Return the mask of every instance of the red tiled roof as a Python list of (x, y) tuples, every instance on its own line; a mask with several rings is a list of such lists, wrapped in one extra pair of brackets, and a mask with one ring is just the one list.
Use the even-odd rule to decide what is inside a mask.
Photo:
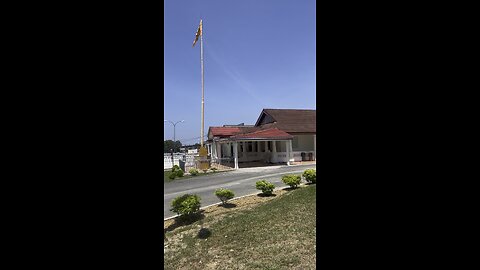
[(228, 137), (240, 132), (241, 130), (241, 128), (237, 127), (210, 127), (209, 133), (210, 131), (213, 137)]
[(210, 140), (214, 137), (220, 138), (243, 139), (291, 139), (292, 137), (289, 133), (293, 134), (298, 133), (316, 133), (316, 110), (284, 109), (263, 109), (254, 127), (241, 125), (237, 126), (209, 127), (208, 137)]
[(293, 136), (283, 131), (276, 128), (270, 128), (272, 129), (259, 130), (248, 133), (246, 133), (234, 135), (230, 138), (234, 140), (247, 139), (291, 139), (294, 137)]

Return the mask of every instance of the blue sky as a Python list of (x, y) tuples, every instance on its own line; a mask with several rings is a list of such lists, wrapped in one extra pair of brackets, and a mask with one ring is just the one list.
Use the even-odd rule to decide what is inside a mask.
[[(316, 4), (314, 0), (164, 0), (164, 118), (174, 122), (186, 120), (176, 125), (176, 139), (185, 144), (199, 143), (201, 119), (201, 86), (200, 39), (193, 49), (192, 45), (200, 19), (203, 18), (204, 42), (205, 136), (209, 126), (221, 126), (225, 124), (254, 124), (263, 108), (316, 109)], [(173, 139), (173, 125), (165, 123), (164, 140)]]

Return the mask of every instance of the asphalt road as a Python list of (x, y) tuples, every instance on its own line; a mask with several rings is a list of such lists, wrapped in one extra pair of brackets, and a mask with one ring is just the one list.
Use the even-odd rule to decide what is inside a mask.
[(164, 183), (164, 219), (176, 215), (168, 209), (170, 209), (171, 201), (176, 197), (187, 193), (200, 195), (201, 201), (201, 207), (220, 202), (218, 198), (214, 195), (214, 191), (219, 188), (226, 188), (230, 189), (235, 193), (235, 197), (261, 192), (255, 188), (255, 183), (261, 179), (265, 179), (273, 184), (278, 188), (282, 188), (286, 186), (281, 180), (281, 176), (285, 174), (300, 174), (305, 170), (311, 168), (316, 168), (315, 164), (309, 165), (283, 166), (248, 168), (241, 169), (234, 171), (224, 172), (203, 176), (199, 176), (192, 178), (172, 181)]

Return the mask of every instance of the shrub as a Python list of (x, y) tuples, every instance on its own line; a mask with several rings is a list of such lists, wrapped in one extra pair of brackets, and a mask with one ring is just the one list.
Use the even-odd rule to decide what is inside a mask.
[(189, 216), (198, 212), (200, 208), (200, 197), (197, 195), (187, 194), (174, 198), (171, 204), (172, 208), (170, 210), (182, 216)]
[(316, 183), (316, 170), (314, 169), (306, 169), (302, 175), (305, 179), (307, 182), (312, 183)]
[(263, 194), (267, 195), (271, 195), (275, 187), (274, 184), (271, 183), (266, 181), (267, 180), (262, 180), (257, 182), (256, 183), (256, 189), (257, 189), (261, 190)]
[(169, 175), (175, 175), (171, 177), (173, 177), (173, 178), (169, 178), (171, 179), (175, 179), (174, 178), (174, 176), (178, 177), (183, 177), (184, 173), (183, 171), (178, 165), (174, 165), (171, 170), (171, 174)]
[(221, 200), (223, 205), (225, 205), (228, 200), (233, 198), (234, 197), (234, 193), (231, 190), (227, 189), (220, 188), (215, 191), (215, 195)]
[(171, 170), (171, 172), (174, 172), (178, 170), (182, 170), (181, 169), (178, 165), (174, 165)]
[(171, 172), (168, 174), (168, 178), (172, 180), (174, 180), (176, 176), (176, 173), (175, 172)]
[(208, 170), (209, 169), (203, 169), (202, 171), (206, 174)]
[(291, 188), (295, 188), (299, 185), (301, 180), (301, 176), (299, 175), (285, 175), (283, 176), (282, 177), (282, 181), (286, 184), (290, 186)]
[(179, 169), (175, 171), (176, 176), (179, 177), (183, 177), (184, 175), (184, 174), (183, 170)]
[(197, 169), (192, 168), (192, 169), (189, 170), (189, 173), (193, 176), (199, 175), (197, 174), (199, 173)]
[(210, 169), (214, 172), (218, 169), (214, 167), (213, 167)]

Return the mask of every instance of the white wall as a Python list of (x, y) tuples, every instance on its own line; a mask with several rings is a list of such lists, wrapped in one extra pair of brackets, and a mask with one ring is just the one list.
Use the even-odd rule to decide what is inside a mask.
[[(164, 155), (164, 169), (170, 169), (174, 166), (173, 165), (178, 165), (179, 167), (179, 160), (183, 158), (184, 154), (174, 154), (174, 163), (172, 164), (172, 158), (170, 154), (166, 155)], [(189, 166), (194, 163), (194, 158), (198, 155), (192, 154), (187, 154), (185, 155), (186, 159), (186, 165), (190, 165)]]
[(179, 159), (183, 156), (181, 155), (175, 155), (174, 153), (174, 163), (172, 164), (172, 156), (170, 155), (164, 155), (164, 169), (170, 169), (174, 166), (173, 165), (179, 165)]

